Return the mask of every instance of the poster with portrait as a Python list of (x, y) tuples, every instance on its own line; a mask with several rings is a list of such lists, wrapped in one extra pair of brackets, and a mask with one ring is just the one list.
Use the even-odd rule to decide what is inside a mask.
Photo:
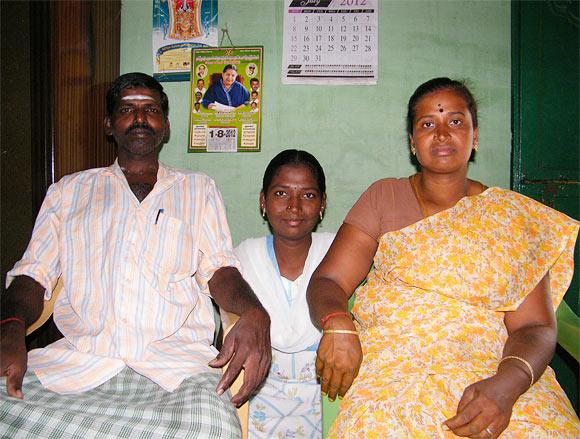
[(218, 38), (218, 0), (153, 0), (153, 27), (152, 40), (154, 72), (154, 77), (160, 81), (185, 81), (189, 80), (191, 57), (191, 52), (193, 48), (217, 46)]
[(189, 139), (188, 152), (260, 152), (261, 138), (261, 120), (263, 100), (262, 65), (263, 47), (241, 47), (201, 48), (192, 50), (192, 58)]

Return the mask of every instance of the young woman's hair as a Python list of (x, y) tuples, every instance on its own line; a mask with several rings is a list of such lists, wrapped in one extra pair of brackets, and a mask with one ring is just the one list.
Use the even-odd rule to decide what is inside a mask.
[(317, 182), (320, 193), (324, 195), (326, 188), (325, 177), (323, 169), (317, 159), (311, 154), (306, 151), (293, 149), (288, 149), (279, 153), (271, 160), (264, 173), (262, 191), (266, 195), (273, 179), (276, 175), (281, 167), (286, 165), (295, 166), (302, 165), (306, 166), (311, 170), (312, 174)]
[(407, 119), (407, 130), (408, 134), (412, 134), (413, 130), (413, 123), (415, 116), (416, 105), (424, 96), (433, 92), (441, 90), (449, 90), (453, 91), (463, 98), (470, 113), (473, 121), (473, 127), (478, 128), (477, 109), (477, 102), (464, 81), (453, 80), (446, 77), (441, 77), (432, 79), (420, 85), (415, 91), (409, 100), (408, 104)]

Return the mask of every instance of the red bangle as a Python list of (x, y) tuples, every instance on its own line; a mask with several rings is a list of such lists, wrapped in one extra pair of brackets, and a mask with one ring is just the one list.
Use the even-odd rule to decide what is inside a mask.
[(19, 322), (25, 325), (25, 323), (23, 319), (16, 317), (11, 317), (4, 319), (0, 321), (0, 325), (13, 321)]
[(340, 311), (342, 312), (333, 312), (328, 314), (321, 318), (321, 327), (324, 327), (325, 323), (330, 319), (334, 317), (341, 316), (346, 316), (350, 318), (351, 316), (352, 315), (348, 312)]

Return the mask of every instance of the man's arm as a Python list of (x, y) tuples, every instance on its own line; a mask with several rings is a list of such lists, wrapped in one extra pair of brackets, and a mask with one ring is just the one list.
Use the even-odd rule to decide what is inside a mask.
[(1, 298), (1, 309), (0, 313), (2, 324), (0, 330), (0, 376), (7, 376), (7, 392), (9, 396), (23, 398), (21, 387), (24, 374), (27, 368), (27, 355), (25, 342), (26, 328), (36, 321), (43, 311), (44, 287), (28, 276), (17, 276), (12, 282)]
[(233, 382), (241, 370), (245, 369), (244, 382), (238, 394), (234, 395), (231, 400), (234, 405), (238, 406), (244, 403), (264, 380), (268, 372), (271, 359), (270, 328), (270, 317), (238, 270), (234, 267), (222, 267), (215, 272), (209, 282), (210, 291), (215, 301), (223, 310), (237, 314), (240, 318), (226, 337), (220, 352), (216, 358), (208, 364), (212, 367), (223, 367), (231, 360), (229, 367), (218, 384), (217, 389), (218, 394), (222, 394)]

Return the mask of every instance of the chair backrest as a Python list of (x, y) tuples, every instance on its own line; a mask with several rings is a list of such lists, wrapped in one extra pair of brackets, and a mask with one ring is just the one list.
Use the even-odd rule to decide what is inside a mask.
[(47, 302), (45, 299), (43, 310), (39, 318), (32, 324), (27, 328), (26, 335), (29, 335), (40, 327), (49, 319), (53, 312), (54, 304), (62, 288), (62, 282), (60, 278), (52, 292), (51, 298)]

